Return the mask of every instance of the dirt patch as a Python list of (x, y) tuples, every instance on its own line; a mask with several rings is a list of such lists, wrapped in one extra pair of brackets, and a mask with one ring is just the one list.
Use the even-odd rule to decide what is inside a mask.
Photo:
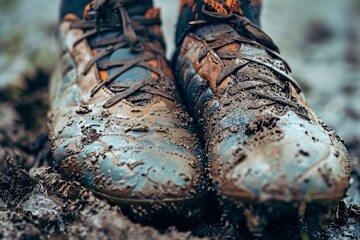
[(6, 161), (8, 166), (3, 169), (8, 169), (2, 173), (0, 171), (0, 199), (6, 207), (13, 207), (17, 205), (27, 194), (31, 192), (34, 187), (36, 182), (29, 176), (28, 172), (20, 168), (11, 157), (7, 157)]
[(245, 134), (248, 135), (252, 135), (256, 133), (257, 132), (261, 132), (272, 129), (277, 126), (276, 125), (277, 121), (281, 120), (277, 117), (271, 114), (267, 114), (262, 116), (256, 117), (245, 127)]

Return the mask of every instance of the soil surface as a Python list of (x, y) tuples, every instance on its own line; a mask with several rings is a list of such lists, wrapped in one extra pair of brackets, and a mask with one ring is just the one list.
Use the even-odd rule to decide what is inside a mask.
[[(168, 216), (148, 224), (132, 221), (126, 215), (126, 210), (100, 199), (76, 182), (67, 180), (51, 169), (52, 161), (47, 134), (48, 81), (55, 58), (53, 32), (58, 4), (45, 0), (30, 1), (20, 0), (0, 1), (0, 35), (0, 50), (0, 77), (0, 239), (199, 239), (251, 239), (241, 219), (237, 219), (236, 210), (220, 204), (214, 194), (209, 193), (204, 216), (193, 221), (175, 220)], [(279, 45), (285, 57), (293, 68), (294, 75), (302, 85), (309, 102), (325, 121), (343, 137), (352, 159), (352, 171), (351, 186), (345, 199), (340, 203), (336, 219), (325, 232), (309, 232), (307, 226), (287, 219), (278, 219), (259, 239), (360, 239), (360, 104), (360, 28), (360, 5), (358, 0), (340, 1), (332, 0), (304, 1), (271, 0), (265, 2), (262, 22), (265, 29)], [(165, 28), (166, 32), (174, 32), (171, 24), (175, 21), (166, 21), (177, 8), (169, 5), (169, 1), (157, 0), (157, 4), (163, 5)], [(272, 14), (275, 10), (278, 14)]]

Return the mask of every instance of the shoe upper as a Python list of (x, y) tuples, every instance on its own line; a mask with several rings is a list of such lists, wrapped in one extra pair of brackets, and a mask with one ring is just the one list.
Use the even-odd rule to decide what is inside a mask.
[(178, 26), (178, 49), (174, 59), (179, 83), (189, 105), (197, 119), (205, 137), (211, 178), (222, 195), (241, 199), (258, 199), (262, 201), (273, 199), (288, 201), (307, 199), (338, 199), (343, 197), (349, 185), (350, 167), (349, 158), (341, 140), (336, 133), (324, 124), (320, 119), (306, 104), (299, 85), (290, 75), (290, 67), (279, 55), (277, 47), (267, 35), (245, 17), (237, 13), (227, 14), (219, 13), (204, 4), (200, 14), (194, 14), (194, 7), (187, 6), (183, 8)]
[(173, 77), (164, 57), (165, 47), (160, 29), (159, 10), (154, 8), (141, 9), (129, 1), (112, 1), (94, 1), (85, 8), (83, 20), (73, 14), (67, 14), (60, 23), (58, 37), (61, 49), (61, 56), (51, 82), (50, 136), (55, 163), (66, 176), (77, 180), (95, 192), (107, 198), (121, 202), (172, 201), (192, 198), (202, 194), (204, 186), (203, 175), (203, 158), (198, 139), (194, 131), (192, 120), (181, 105), (177, 103)]

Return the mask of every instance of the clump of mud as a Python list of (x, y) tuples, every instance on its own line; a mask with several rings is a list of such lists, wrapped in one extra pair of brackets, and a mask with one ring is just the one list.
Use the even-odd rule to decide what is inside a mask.
[(250, 135), (254, 134), (257, 132), (261, 132), (266, 130), (267, 129), (271, 129), (275, 127), (276, 126), (276, 122), (279, 121), (279, 118), (270, 114), (267, 115), (259, 117), (257, 117), (251, 122), (246, 126), (245, 134)]
[(5, 173), (0, 173), (0, 199), (5, 207), (16, 207), (19, 202), (28, 194), (32, 191), (34, 187), (36, 182), (29, 176), (28, 172), (20, 168), (11, 157), (7, 157), (6, 161), (8, 166), (4, 172)]
[[(2, 194), (0, 209), (0, 237), (6, 239), (36, 239), (62, 237), (73, 239), (185, 239), (196, 239), (189, 233), (181, 233), (175, 230), (172, 230), (161, 234), (158, 230), (133, 223), (124, 216), (118, 206), (113, 206), (103, 200), (96, 198), (93, 193), (89, 191), (76, 182), (62, 180), (61, 175), (57, 173), (52, 172), (50, 168), (43, 167), (31, 170), (31, 177), (27, 171), (18, 167), (13, 160), (8, 160), (9, 165), (7, 173), (1, 175), (1, 186), (0, 190)], [(9, 185), (10, 189), (6, 190)]]

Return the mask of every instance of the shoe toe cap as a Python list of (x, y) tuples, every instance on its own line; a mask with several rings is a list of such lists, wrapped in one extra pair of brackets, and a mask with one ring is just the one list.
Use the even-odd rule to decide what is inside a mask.
[(105, 197), (118, 202), (125, 202), (173, 201), (193, 198), (201, 194), (204, 186), (201, 154), (197, 149), (185, 148), (165, 139), (155, 138), (143, 140), (131, 138), (126, 139), (124, 136), (108, 135), (104, 135), (85, 146), (80, 137), (75, 137), (69, 138), (55, 148), (54, 157), (60, 168), (66, 175), (81, 182), (85, 186), (95, 192)]
[[(282, 133), (281, 139), (274, 141), (260, 141), (253, 145), (249, 144), (243, 149), (242, 154), (234, 154), (234, 150), (222, 155), (222, 161), (226, 163), (222, 168), (224, 168), (223, 175), (219, 180), (219, 188), (223, 195), (244, 198), (258, 198), (262, 200), (273, 199), (288, 201), (298, 200), (306, 198), (313, 199), (328, 199), (341, 198), (348, 187), (349, 171), (349, 161), (346, 150), (339, 140), (337, 139), (318, 123), (311, 123), (294, 115), (289, 115), (281, 117), (277, 124)], [(239, 138), (233, 137), (234, 142)]]

